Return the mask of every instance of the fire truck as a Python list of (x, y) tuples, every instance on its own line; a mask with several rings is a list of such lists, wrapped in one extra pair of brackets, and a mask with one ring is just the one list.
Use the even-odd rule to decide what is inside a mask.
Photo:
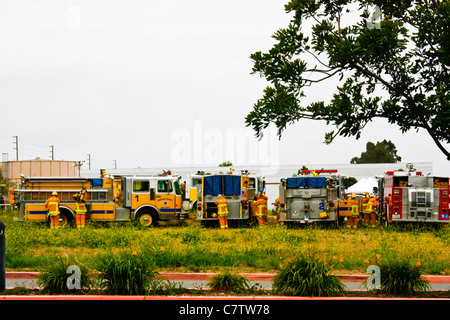
[(320, 222), (338, 222), (337, 202), (343, 198), (345, 190), (344, 187), (344, 178), (337, 173), (335, 169), (323, 170), (302, 170), (300, 175), (295, 175), (292, 177), (281, 179), (279, 190), (281, 211), (280, 220), (286, 224), (297, 223)]
[(183, 200), (182, 205), (183, 210), (188, 211), (194, 209), (196, 210), (197, 200), (197, 185), (201, 183), (204, 173), (205, 172), (199, 171), (195, 174), (191, 174), (186, 177), (183, 181), (184, 187), (184, 191), (182, 195)]
[(378, 210), (378, 214), (386, 223), (395, 222), (424, 222), (445, 223), (449, 223), (449, 177), (441, 177), (426, 175), (422, 175), (421, 171), (387, 171), (384, 176), (378, 177), (380, 196)]
[(160, 220), (184, 219), (187, 214), (181, 210), (181, 194), (178, 177), (166, 175), (167, 176), (122, 176), (95, 178), (80, 178), (72, 177), (68, 178), (56, 177), (28, 177), (22, 176), (21, 188), (15, 191), (18, 211), (14, 220), (23, 221), (48, 222), (49, 216), (44, 206), (45, 201), (51, 196), (52, 192), (56, 191), (61, 202), (60, 209), (60, 225), (64, 226), (74, 219), (76, 206), (72, 195), (85, 189), (87, 193), (86, 205), (87, 209), (86, 219), (92, 221), (137, 221), (143, 226), (155, 225)]
[(197, 219), (204, 225), (215, 222), (218, 223), (217, 206), (215, 202), (218, 198), (219, 193), (228, 201), (228, 221), (244, 221), (249, 222), (255, 219), (255, 209), (252, 205), (256, 197), (261, 193), (265, 191), (265, 182), (264, 177), (256, 174), (252, 174), (245, 170), (238, 174), (223, 174), (223, 173), (207, 175), (203, 175), (201, 182), (197, 186)]

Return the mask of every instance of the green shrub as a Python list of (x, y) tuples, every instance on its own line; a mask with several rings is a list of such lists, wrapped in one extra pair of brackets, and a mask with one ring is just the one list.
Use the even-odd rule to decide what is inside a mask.
[(343, 295), (345, 287), (337, 277), (329, 274), (332, 267), (329, 266), (312, 256), (303, 256), (301, 257), (296, 257), (280, 270), (276, 275), (273, 282), (273, 289), (278, 293), (286, 295), (301, 296), (328, 296)]
[(135, 252), (132, 253), (127, 251), (117, 254), (109, 253), (99, 257), (96, 263), (96, 268), (100, 274), (100, 285), (102, 289), (104, 289), (106, 294), (123, 295), (145, 295), (147, 292), (147, 288), (151, 280), (158, 274), (154, 266), (153, 262), (142, 254)]
[(209, 280), (208, 285), (211, 290), (219, 292), (230, 292), (241, 293), (249, 289), (250, 289), (250, 282), (246, 278), (239, 274), (232, 273), (228, 270), (224, 271), (226, 272), (222, 272), (215, 275)]
[[(382, 293), (398, 295), (411, 295), (417, 292), (422, 292), (428, 290), (430, 286), (428, 281), (422, 277), (422, 270), (420, 261), (415, 264), (411, 262), (410, 257), (400, 259), (395, 256), (393, 258), (389, 258), (382, 262), (382, 255), (377, 254), (376, 261), (375, 258), (371, 259), (372, 263), (380, 265), (380, 292)], [(368, 285), (367, 280), (362, 283), (367, 289)], [(366, 259), (364, 263), (370, 263), (370, 259)]]
[(422, 292), (430, 289), (429, 283), (426, 279), (422, 278), (422, 271), (419, 263), (415, 265), (408, 259), (401, 259), (381, 266), (381, 291), (384, 293), (388, 293), (398, 295), (410, 295), (416, 292)]
[(92, 278), (88, 268), (75, 262), (73, 258), (66, 257), (66, 259), (62, 258), (57, 254), (56, 259), (42, 270), (39, 276), (37, 284), (42, 287), (43, 293), (58, 294), (69, 294), (79, 292), (75, 289), (69, 289), (68, 282), (68, 278), (75, 274), (69, 270), (68, 271), (69, 266), (74, 265), (80, 267), (80, 290), (83, 292), (89, 291), (92, 285)]

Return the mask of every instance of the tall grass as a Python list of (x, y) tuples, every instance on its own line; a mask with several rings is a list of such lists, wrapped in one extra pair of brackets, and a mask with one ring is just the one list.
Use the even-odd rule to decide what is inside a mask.
[(417, 292), (423, 292), (431, 288), (428, 281), (422, 277), (422, 271), (419, 262), (415, 266), (410, 259), (402, 259), (397, 261), (381, 265), (381, 292), (399, 295), (411, 295)]
[(211, 290), (218, 292), (233, 292), (238, 293), (245, 292), (251, 288), (250, 283), (245, 277), (241, 275), (236, 273), (231, 273), (228, 269), (215, 275), (209, 280), (208, 285)]
[[(376, 258), (366, 259), (365, 263), (379, 266), (380, 288), (376, 289), (383, 293), (398, 295), (411, 295), (417, 292), (423, 292), (431, 288), (428, 280), (422, 277), (423, 272), (421, 262), (418, 261), (414, 264), (411, 259), (411, 256), (407, 258), (398, 258), (390, 256), (384, 256), (380, 254), (376, 254)], [(369, 278), (362, 283), (367, 288), (369, 288)]]
[(117, 254), (109, 253), (99, 257), (96, 265), (99, 272), (99, 278), (102, 280), (100, 286), (106, 294), (129, 295), (145, 295), (147, 292), (151, 281), (158, 273), (152, 261), (140, 253), (134, 252), (124, 251)]
[(44, 225), (34, 223), (14, 222), (10, 215), (1, 214), (0, 219), (6, 223), (6, 268), (39, 271), (52, 264), (56, 253), (74, 257), (83, 264), (95, 269), (96, 259), (112, 252), (117, 255), (120, 251), (139, 252), (145, 255), (160, 270), (203, 271), (216, 271), (222, 268), (232, 267), (244, 271), (257, 271), (276, 272), (294, 258), (320, 249), (315, 256), (323, 261), (329, 261), (334, 255), (344, 260), (333, 268), (333, 273), (361, 272), (365, 273), (367, 266), (363, 262), (367, 255), (377, 253), (397, 259), (411, 257), (421, 261), (423, 273), (442, 274), (450, 275), (450, 252), (449, 248), (450, 228), (410, 230), (380, 229), (360, 229), (350, 232), (344, 228), (330, 229), (317, 227), (311, 228), (287, 229), (268, 224), (265, 229), (255, 228), (241, 228), (225, 230), (195, 226), (176, 226), (145, 229), (134, 226), (129, 223), (111, 223), (102, 226), (88, 222), (85, 231), (79, 232), (74, 228), (61, 229), (55, 232)]
[(70, 294), (80, 292), (76, 289), (70, 289), (67, 282), (69, 276), (68, 271), (68, 267), (72, 265), (77, 265), (80, 269), (80, 288), (81, 292), (87, 292), (91, 289), (93, 282), (91, 272), (86, 266), (82, 265), (72, 257), (65, 256), (61, 257), (57, 254), (51, 265), (45, 267), (39, 276), (37, 284), (43, 288), (42, 290), (44, 293), (57, 294)]
[(316, 258), (314, 255), (304, 255), (306, 256), (296, 257), (285, 266), (284, 266), (275, 277), (273, 283), (273, 287), (275, 291), (285, 295), (304, 296), (329, 296), (344, 295), (345, 287), (337, 277), (330, 274), (331, 269), (331, 265), (325, 263)]

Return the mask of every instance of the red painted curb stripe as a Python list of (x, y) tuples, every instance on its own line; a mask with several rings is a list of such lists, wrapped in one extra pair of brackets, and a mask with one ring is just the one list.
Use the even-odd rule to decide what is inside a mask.
[(447, 298), (441, 298), (437, 299), (433, 298), (381, 298), (359, 297), (298, 297), (276, 296), (226, 296), (222, 297), (216, 296), (118, 296), (86, 295), (88, 296), (80, 295), (62, 295), (40, 296), (10, 296), (6, 295), (4, 296), (0, 296), (0, 300), (146, 300), (150, 301), (161, 300), (237, 300), (268, 300), (272, 301), (287, 300), (450, 300)]
[(38, 272), (6, 272), (6, 279), (36, 279), (38, 278), (40, 273)]

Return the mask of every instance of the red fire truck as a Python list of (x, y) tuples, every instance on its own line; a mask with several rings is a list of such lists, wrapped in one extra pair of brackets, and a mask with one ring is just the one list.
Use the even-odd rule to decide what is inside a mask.
[(378, 207), (378, 214), (387, 222), (424, 222), (445, 223), (449, 223), (449, 177), (441, 177), (426, 175), (422, 175), (421, 171), (387, 171), (384, 176), (378, 178), (379, 184), (380, 204)]

